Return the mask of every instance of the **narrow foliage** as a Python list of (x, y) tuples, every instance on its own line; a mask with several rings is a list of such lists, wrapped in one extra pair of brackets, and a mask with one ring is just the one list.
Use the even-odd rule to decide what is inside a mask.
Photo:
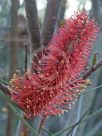
[(73, 102), (77, 99), (78, 95), (79, 94), (83, 91), (88, 84), (90, 80), (83, 80), (81, 77), (81, 73), (84, 72), (85, 67), (87, 63), (90, 53), (93, 44), (92, 44), (96, 37), (95, 34), (98, 30), (97, 26), (94, 20), (95, 19), (89, 20), (89, 19), (87, 14), (83, 12), (77, 12), (77, 13), (65, 22), (65, 24), (59, 29), (57, 34), (53, 37), (48, 46), (43, 50), (42, 51), (41, 55), (37, 54), (36, 53), (32, 64), (33, 68), (33, 72), (27, 71), (22, 77), (18, 74), (14, 75), (13, 79), (11, 81), (10, 89), (12, 97), (13, 100), (17, 102), (20, 107), (24, 110), (26, 116), (28, 117), (37, 116), (43, 114), (48, 116), (49, 115), (53, 115), (60, 114), (67, 110), (71, 108)]

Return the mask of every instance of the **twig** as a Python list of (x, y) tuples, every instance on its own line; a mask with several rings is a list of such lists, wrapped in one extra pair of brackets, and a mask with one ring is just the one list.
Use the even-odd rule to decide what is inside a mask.
[(42, 38), (42, 42), (43, 46), (47, 46), (53, 35), (55, 27), (58, 14), (61, 0), (48, 0), (46, 9), (45, 14), (45, 15), (42, 27), (41, 34)]
[(25, 2), (25, 8), (27, 20), (27, 24), (28, 30), (30, 41), (32, 45), (32, 51), (33, 51), (38, 48), (40, 47), (40, 40), (41, 42), (40, 37), (40, 32), (39, 28), (38, 15), (36, 3), (36, 0), (24, 0)]
[(94, 66), (83, 75), (82, 78), (85, 79), (88, 77), (99, 68), (102, 66), (102, 60)]

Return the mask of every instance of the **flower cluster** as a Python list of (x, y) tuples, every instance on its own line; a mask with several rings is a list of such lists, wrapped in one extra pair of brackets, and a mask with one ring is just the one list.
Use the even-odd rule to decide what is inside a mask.
[(20, 74), (15, 74), (12, 79), (10, 83), (10, 90), (12, 98), (24, 111), (26, 116), (29, 117), (37, 116), (43, 114), (47, 116), (50, 115), (54, 115), (63, 113), (65, 111), (70, 109), (73, 102), (77, 99), (78, 95), (79, 94), (83, 91), (89, 82), (89, 80), (84, 80), (81, 78), (81, 74), (84, 70), (88, 60), (90, 53), (93, 44), (92, 44), (96, 37), (95, 34), (98, 30), (97, 26), (94, 20), (95, 19), (89, 20), (88, 15), (84, 12), (77, 12), (76, 14), (69, 19), (65, 21), (65, 23), (58, 31), (58, 32), (52, 39), (49, 43), (48, 47), (42, 50), (40, 57), (39, 58), (39, 53), (34, 56), (35, 59), (33, 60), (32, 65), (33, 72), (28, 71), (22, 76), (18, 75)]

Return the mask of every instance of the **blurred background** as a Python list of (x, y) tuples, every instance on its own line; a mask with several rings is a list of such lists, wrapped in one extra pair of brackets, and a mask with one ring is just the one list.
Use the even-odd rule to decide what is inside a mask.
[[(9, 81), (13, 74), (17, 70), (21, 70), (25, 68), (25, 44), (27, 44), (29, 40), (28, 39), (28, 35), (26, 23), (26, 18), (24, 6), (24, 0), (0, 0), (0, 79), (3, 80)], [(96, 43), (93, 43), (96, 45), (93, 50), (91, 54), (90, 61), (89, 59), (88, 65), (91, 66), (94, 55), (97, 54), (96, 58), (97, 62), (102, 59), (102, 30), (101, 32), (102, 24), (102, 0), (62, 0), (61, 2), (61, 6), (59, 9), (59, 18), (61, 19), (58, 19), (56, 25), (56, 29), (62, 25), (63, 25), (64, 19), (69, 18), (74, 12), (75, 11), (79, 10), (83, 10), (89, 13), (90, 18), (95, 18), (100, 28), (100, 32), (98, 34)], [(85, 113), (90, 106), (91, 106), (91, 108), (89, 114), (93, 113), (95, 111), (101, 107), (102, 107), (102, 90), (101, 88), (99, 89), (87, 94), (81, 95), (78, 101), (74, 104), (72, 108), (68, 113), (64, 113), (64, 115), (53, 117), (48, 118), (45, 123), (46, 128), (53, 133), (68, 126), (70, 124), (74, 123), (79, 120), (81, 116)], [(16, 132), (18, 121), (16, 117), (5, 103), (0, 98), (0, 136), (16, 136)], [(72, 132), (69, 136), (102, 136), (102, 115), (92, 118), (85, 123), (81, 124), (77, 127), (74, 128)], [(47, 2), (49, 0), (36, 0), (37, 4), (40, 28), (41, 28), (43, 20)], [(102, 68), (100, 68), (93, 74), (90, 77), (92, 84), (88, 89), (95, 87), (102, 84)], [(34, 123), (36, 128), (37, 122), (37, 118)], [(46, 136), (47, 134), (43, 132), (43, 136)], [(67, 136), (67, 132), (66, 134), (62, 134), (62, 136)], [(28, 49), (28, 53), (29, 55), (29, 51)]]

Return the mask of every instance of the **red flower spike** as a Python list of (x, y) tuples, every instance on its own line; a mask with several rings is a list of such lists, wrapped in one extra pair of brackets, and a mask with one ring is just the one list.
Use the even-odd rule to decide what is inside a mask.
[(33, 72), (28, 72), (23, 75), (24, 76), (15, 75), (11, 81), (10, 89), (11, 91), (12, 98), (24, 111), (26, 116), (29, 117), (37, 116), (41, 114), (48, 115), (53, 115), (60, 114), (67, 110), (71, 108), (73, 102), (77, 99), (78, 95), (79, 94), (83, 91), (88, 84), (90, 80), (83, 80), (81, 77), (81, 73), (83, 72), (88, 60), (90, 53), (93, 44), (92, 43), (95, 39), (95, 34), (98, 30), (97, 26), (94, 20), (95, 19), (89, 20), (87, 14), (83, 12), (78, 12), (68, 20), (66, 20), (65, 24), (59, 29), (57, 34), (53, 37), (49, 44), (47, 48), (45, 48), (42, 52), (43, 55), (35, 55), (37, 59), (37, 60), (32, 62), (33, 68)]

